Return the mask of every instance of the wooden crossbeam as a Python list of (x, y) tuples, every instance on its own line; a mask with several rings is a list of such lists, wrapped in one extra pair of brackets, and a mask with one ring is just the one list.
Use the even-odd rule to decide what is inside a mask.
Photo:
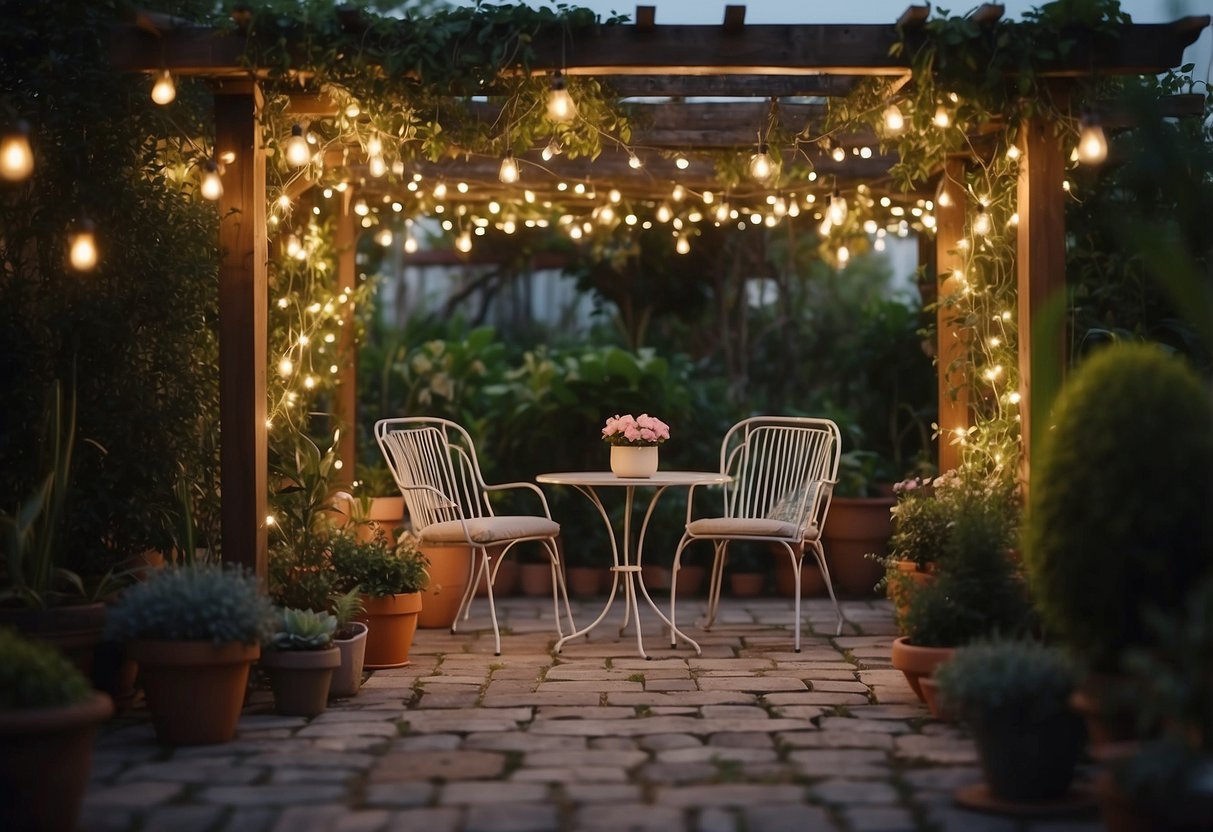
[(678, 97), (747, 97), (764, 98), (845, 96), (854, 88), (857, 78), (838, 75), (733, 75), (719, 74), (695, 76), (658, 75), (627, 75), (605, 76), (601, 78), (605, 85), (621, 97), (659, 96)]

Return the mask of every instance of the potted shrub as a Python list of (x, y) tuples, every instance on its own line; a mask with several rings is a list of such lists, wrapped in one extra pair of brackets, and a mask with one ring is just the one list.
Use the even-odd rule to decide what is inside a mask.
[(340, 651), (333, 644), (333, 635), (337, 626), (337, 619), (328, 613), (287, 608), (281, 611), (277, 628), (267, 646), (260, 663), (270, 678), (277, 713), (282, 715), (311, 717), (325, 710), (334, 672), (341, 663)]
[(341, 661), (333, 676), (329, 692), (330, 698), (352, 697), (358, 694), (362, 681), (368, 628), (366, 624), (355, 619), (366, 612), (358, 586), (343, 594), (334, 594), (331, 598), (331, 610), (338, 623), (332, 639), (340, 653)]
[(408, 657), (422, 604), (421, 593), (428, 583), (427, 561), (409, 536), (403, 536), (399, 545), (393, 546), (379, 533), (371, 542), (360, 542), (351, 535), (338, 534), (331, 541), (331, 555), (339, 589), (347, 592), (356, 587), (360, 589), (365, 610), (360, 618), (369, 628), (365, 656), (365, 668), (374, 669), (406, 666), (409, 662)]
[[(1085, 737), (1082, 721), (1068, 708), (1068, 699), (1076, 684), (1076, 672), (1062, 651), (1031, 641), (994, 640), (975, 642), (960, 648), (952, 659), (937, 669), (935, 676), (942, 708), (964, 720), (974, 735), (989, 796), (1001, 802), (1057, 801), (1068, 794)], [(968, 795), (974, 790), (964, 787)]]
[(872, 552), (870, 557), (880, 563), (887, 595), (897, 608), (899, 617), (904, 616), (909, 599), (915, 590), (933, 580), (934, 566), (944, 545), (962, 486), (959, 472), (949, 471), (935, 478), (913, 477), (894, 484), (895, 503), (890, 510), (892, 529), (888, 552), (884, 557)]
[(208, 744), (228, 741), (234, 736), (244, 698), (250, 666), (260, 656), (260, 645), (268, 635), (275, 619), (269, 599), (260, 592), (256, 579), (238, 569), (202, 564), (167, 568), (154, 572), (148, 579), (125, 590), (110, 610), (106, 624), (107, 637), (127, 642), (128, 655), (138, 662), (143, 686), (158, 741), (176, 745)]
[(1077, 699), (1089, 715), (1092, 740), (1133, 737), (1132, 711), (1110, 712), (1107, 694), (1125, 683), (1123, 660), (1132, 650), (1158, 647), (1144, 620), (1148, 609), (1179, 610), (1188, 592), (1213, 573), (1213, 451), (1213, 407), (1206, 384), (1181, 359), (1151, 345), (1126, 343), (1106, 347), (1087, 359), (1069, 379), (1056, 404), (1052, 429), (1044, 433), (1039, 452), (1032, 460), (1031, 485), (1023, 545), (1025, 563), (1044, 622), (1079, 655), (1092, 673)]
[(92, 690), (86, 678), (62, 654), (45, 644), (23, 638), (10, 629), (0, 627), (0, 796), (0, 828), (11, 830), (74, 830), (91, 768), (94, 737), (99, 725), (114, 713), (110, 697)]

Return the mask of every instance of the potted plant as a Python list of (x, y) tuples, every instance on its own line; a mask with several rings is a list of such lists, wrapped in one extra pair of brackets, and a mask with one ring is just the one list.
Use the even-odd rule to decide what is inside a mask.
[(900, 616), (904, 616), (909, 599), (915, 590), (933, 580), (934, 567), (949, 532), (949, 528), (963, 485), (958, 471), (949, 471), (937, 477), (912, 477), (894, 484), (895, 503), (890, 510), (892, 531), (886, 556), (871, 553), (870, 557), (880, 563), (887, 596), (894, 602)]
[(340, 651), (332, 642), (338, 619), (326, 612), (286, 608), (281, 611), (276, 630), (267, 644), (268, 649), (263, 653), (260, 664), (270, 678), (277, 713), (282, 715), (312, 717), (326, 709), (333, 673), (341, 663)]
[[(766, 563), (760, 554), (753, 549), (753, 544), (748, 545), (743, 542), (732, 545), (725, 569), (728, 577), (730, 594), (736, 597), (754, 598), (761, 595), (766, 581), (766, 574), (763, 568)], [(787, 561), (786, 556), (781, 559)]]
[(337, 622), (336, 629), (333, 635), (333, 642), (340, 653), (341, 661), (333, 676), (329, 692), (330, 698), (352, 697), (358, 694), (362, 681), (368, 628), (365, 623), (355, 619), (366, 612), (358, 586), (343, 594), (335, 594), (330, 597), (332, 613)]
[(1069, 792), (1085, 737), (1082, 721), (1067, 706), (1078, 677), (1071, 663), (1061, 651), (1034, 641), (994, 640), (969, 643), (934, 673), (942, 708), (964, 720), (975, 738), (985, 780), (985, 793), (963, 786), (960, 792), (980, 802), (987, 794), (996, 801), (1021, 802), (1059, 801)]
[(158, 741), (176, 745), (208, 744), (228, 741), (234, 736), (244, 698), (250, 666), (260, 656), (260, 646), (274, 624), (274, 612), (269, 599), (260, 592), (256, 579), (238, 569), (206, 564), (162, 568), (124, 591), (109, 612), (106, 624), (107, 637), (126, 642), (128, 654), (137, 662)]
[(380, 532), (371, 542), (360, 542), (351, 535), (337, 534), (331, 541), (331, 556), (339, 590), (349, 591), (356, 587), (360, 589), (365, 610), (360, 618), (369, 628), (365, 656), (365, 668), (374, 669), (406, 666), (409, 662), (408, 657), (422, 604), (421, 593), (428, 583), (427, 562), (409, 535), (402, 536), (400, 544), (392, 546)]
[(109, 696), (92, 690), (86, 678), (62, 654), (45, 644), (25, 639), (9, 628), (0, 628), (0, 794), (0, 828), (15, 830), (33, 829), (66, 830), (75, 829), (91, 766), (94, 737), (99, 725), (114, 713)]
[(878, 558), (887, 554), (892, 527), (890, 511), (896, 501), (886, 485), (892, 478), (879, 455), (872, 451), (850, 450), (840, 455), (838, 477), (822, 532), (822, 541), (829, 571), (836, 589), (851, 595), (871, 595), (883, 574), (883, 567), (868, 556), (874, 554)]
[(611, 447), (610, 462), (611, 470), (617, 477), (640, 478), (650, 477), (658, 470), (658, 446), (670, 438), (669, 426), (658, 418), (644, 413), (635, 418), (630, 414), (608, 417), (602, 431), (603, 440)]

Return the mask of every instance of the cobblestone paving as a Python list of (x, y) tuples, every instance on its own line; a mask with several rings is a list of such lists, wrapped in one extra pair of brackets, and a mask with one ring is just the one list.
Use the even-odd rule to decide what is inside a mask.
[[(931, 830), (952, 832), (1093, 832), (1103, 827), (1093, 815), (1030, 822), (964, 811), (951, 802), (953, 788), (980, 780), (973, 744), (959, 727), (932, 720), (888, 660), (894, 626), (888, 602), (844, 602), (848, 624), (836, 639), (830, 603), (808, 600), (802, 653), (791, 650), (791, 601), (725, 599), (713, 631), (690, 627), (704, 653), (669, 649), (653, 621), (645, 623), (649, 662), (638, 657), (632, 632), (619, 637), (622, 605), (591, 635), (554, 656), (550, 600), (499, 600), (504, 655), (495, 658), (483, 599), (458, 634), (419, 630), (408, 668), (373, 673), (356, 698), (337, 701), (314, 720), (274, 716), (267, 692), (253, 693), (234, 743), (174, 750), (157, 745), (140, 708), (102, 730), (82, 817), (83, 830), (291, 832), (421, 830), (425, 832), (543, 832), (550, 830), (733, 832)], [(574, 607), (578, 622), (592, 620), (602, 602), (588, 601)], [(702, 602), (681, 604), (683, 623), (702, 611)]]

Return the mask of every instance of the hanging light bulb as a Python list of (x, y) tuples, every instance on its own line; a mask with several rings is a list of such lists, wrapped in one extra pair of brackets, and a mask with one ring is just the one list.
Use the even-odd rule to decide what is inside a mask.
[(620, 203), (622, 198), (622, 194), (618, 189), (612, 188), (608, 193), (608, 198), (611, 203), (616, 204)]
[(715, 208), (715, 217), (716, 221), (722, 223), (726, 221), (730, 218), (730, 208), (727, 202), (722, 200)]
[(365, 200), (360, 198), (361, 199), (356, 200), (353, 207), (354, 213), (362, 217), (368, 216), (370, 210), (368, 205)]
[(297, 236), (294, 234), (290, 234), (287, 238), (285, 242), (286, 251), (288, 256), (298, 258), (300, 253), (304, 251)]
[(883, 120), (886, 131), (890, 133), (898, 133), (904, 129), (904, 118), (899, 108), (896, 104), (891, 104), (883, 111)]
[(308, 145), (302, 125), (296, 123), (292, 128), (290, 138), (287, 142), (285, 152), (287, 163), (293, 167), (300, 167), (307, 164), (311, 161), (311, 150)]
[(568, 91), (566, 81), (562, 73), (557, 71), (553, 77), (547, 101), (547, 114), (549, 119), (555, 122), (560, 123), (571, 121), (576, 115), (577, 111), (576, 105)]
[(392, 244), (394, 237), (392, 231), (388, 228), (382, 228), (375, 237), (376, 242), (381, 246), (386, 248)]
[(685, 235), (679, 235), (677, 239), (675, 249), (678, 254), (685, 255), (689, 253), (690, 249), (689, 241)]
[(675, 157), (675, 164), (678, 169), (685, 170), (689, 168), (691, 162), (681, 153)]
[(512, 152), (507, 152), (502, 161), (499, 168), (498, 177), (501, 182), (505, 184), (512, 184), (518, 181), (520, 174), (518, 163)]
[(470, 252), (472, 245), (471, 234), (467, 231), (462, 231), (456, 238), (455, 246), (460, 252), (465, 253)]
[(159, 105), (166, 105), (174, 101), (176, 97), (176, 87), (174, 79), (166, 68), (158, 73), (152, 87), (151, 93), (151, 97), (154, 102)]
[(774, 171), (774, 164), (769, 154), (768, 145), (764, 142), (759, 142), (756, 153), (750, 158), (748, 171), (751, 177), (757, 181), (764, 182), (770, 179)]
[(672, 217), (672, 212), (669, 205), (663, 202), (658, 206), (656, 213), (656, 219), (662, 223), (666, 223), (670, 221)]
[(447, 194), (447, 186), (445, 182), (440, 180), (435, 185), (432, 191), (433, 197), (438, 200), (445, 199)]
[(1099, 121), (1092, 113), (1086, 113), (1080, 121), (1080, 135), (1077, 148), (1079, 161), (1084, 164), (1093, 165), (1101, 164), (1106, 159), (1108, 150), (1106, 137)]
[(410, 229), (404, 241), (403, 246), (404, 252), (410, 254), (416, 253), (418, 249), (418, 242)]
[(714, 199), (714, 195), (712, 191), (705, 190), (702, 195), (702, 201), (704, 205), (709, 205), (713, 203)]
[(371, 176), (377, 178), (384, 176), (387, 171), (387, 166), (383, 156), (375, 155), (370, 157), (368, 164), (368, 170)]
[(951, 115), (946, 107), (941, 102), (937, 107), (933, 117), (933, 122), (937, 127), (946, 128), (950, 126), (951, 122)]
[(782, 196), (777, 196), (772, 205), (772, 209), (773, 215), (777, 218), (783, 218), (787, 213), (787, 204), (785, 200)]
[(840, 267), (845, 267), (849, 261), (850, 255), (848, 247), (843, 245), (838, 248), (836, 255), (838, 263)]
[(74, 226), (68, 237), (69, 247), (69, 260), (71, 267), (78, 271), (91, 271), (96, 265), (98, 255), (95, 238), (95, 228), (93, 222), (86, 217), (82, 217)]
[(680, 183), (674, 186), (670, 197), (676, 202), (682, 202), (685, 198), (686, 194), (686, 190)]
[(29, 139), (29, 124), (23, 120), (18, 120), (0, 138), (0, 178), (10, 182), (17, 182), (25, 180), (32, 174), (34, 167), (34, 160)]
[(633, 169), (639, 169), (643, 167), (643, 161), (633, 152), (629, 150), (628, 166)]
[(211, 159), (204, 164), (200, 188), (200, 193), (203, 198), (209, 201), (216, 201), (223, 196), (223, 186), (218, 165), (215, 160)]
[(848, 206), (846, 200), (837, 189), (831, 194), (829, 206), (827, 210), (828, 217), (832, 225), (841, 226), (847, 216)]
[(990, 233), (992, 224), (990, 216), (984, 204), (981, 204), (973, 220), (972, 229), (975, 235), (985, 236)]
[(554, 135), (545, 147), (541, 154), (544, 161), (550, 161), (553, 157), (563, 154), (563, 147), (559, 140)]
[(1006, 151), (1006, 157), (1014, 162), (1019, 159), (1021, 155), (1021, 151), (1016, 144), (1010, 144)]
[(377, 136), (372, 136), (367, 140), (366, 151), (368, 156), (377, 156), (382, 155), (382, 150), (383, 148), (381, 139)]
[(841, 146), (835, 146), (831, 153), (833, 160), (837, 162), (844, 162), (846, 155), (845, 149)]

